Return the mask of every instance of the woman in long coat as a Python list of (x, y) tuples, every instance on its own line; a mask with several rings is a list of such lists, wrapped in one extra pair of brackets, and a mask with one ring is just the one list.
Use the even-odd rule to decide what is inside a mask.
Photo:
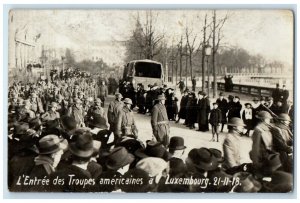
[(178, 123), (180, 119), (186, 119), (186, 112), (188, 111), (186, 111), (188, 99), (188, 92), (186, 91), (185, 90), (184, 94), (181, 99), (180, 104), (180, 108), (178, 116), (178, 120), (175, 122)]
[(187, 103), (186, 111), (186, 121), (187, 127), (190, 127), (192, 129), (196, 127), (194, 125), (197, 121), (197, 100), (194, 92), (191, 92), (189, 95)]

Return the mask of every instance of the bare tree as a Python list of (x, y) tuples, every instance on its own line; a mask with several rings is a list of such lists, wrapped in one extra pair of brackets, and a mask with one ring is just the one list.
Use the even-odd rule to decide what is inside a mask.
[(135, 17), (136, 19), (136, 24), (131, 37), (128, 44), (127, 52), (135, 52), (135, 56), (140, 56), (139, 58), (143, 58), (141, 56), (142, 56), (147, 59), (152, 59), (159, 54), (163, 47), (163, 44), (164, 34), (158, 33), (154, 25), (155, 25), (158, 16), (157, 12), (155, 15), (150, 9), (149, 11), (145, 11), (145, 21), (143, 24), (141, 21), (139, 14)]
[(188, 51), (187, 50), (187, 55), (189, 58), (189, 62), (190, 68), (191, 80), (193, 77), (193, 56), (195, 49), (195, 43), (197, 36), (198, 35), (194, 35), (192, 38), (192, 34), (193, 30), (191, 28), (191, 31), (187, 25), (186, 24), (186, 29), (185, 31), (187, 47)]
[(211, 30), (212, 34), (212, 65), (214, 82), (213, 89), (213, 95), (214, 99), (216, 97), (217, 89), (217, 84), (216, 67), (216, 57), (217, 53), (220, 43), (223, 37), (222, 33), (222, 29), (225, 23), (228, 18), (228, 13), (222, 18), (217, 21), (216, 16), (216, 10), (214, 10), (213, 13), (213, 22)]
[(182, 58), (184, 54), (183, 51), (183, 37), (182, 34), (179, 42), (177, 45), (177, 47), (179, 58), (179, 67), (180, 77), (180, 81), (182, 78)]

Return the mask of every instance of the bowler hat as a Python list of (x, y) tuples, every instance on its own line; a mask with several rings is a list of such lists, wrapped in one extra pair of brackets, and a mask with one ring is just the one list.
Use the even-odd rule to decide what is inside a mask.
[(69, 149), (72, 154), (78, 157), (86, 158), (91, 157), (94, 151), (93, 143), (93, 139), (91, 133), (90, 133), (87, 131), (86, 131), (79, 129), (74, 132), (73, 141), (73, 142), (69, 144)]
[(222, 156), (222, 152), (220, 150), (213, 148), (209, 148), (210, 152), (214, 155), (218, 162), (220, 163), (224, 162), (224, 157)]
[(67, 147), (65, 146), (63, 146), (62, 141), (64, 141), (62, 138), (62, 140), (56, 135), (48, 135), (40, 139), (38, 144), (39, 154), (51, 154), (63, 149)]
[(285, 113), (282, 113), (278, 115), (277, 119), (280, 120), (287, 121), (291, 121), (290, 116), (289, 115)]
[(233, 178), (239, 178), (240, 182), (240, 184), (239, 184), (234, 188), (234, 192), (245, 192), (252, 193), (260, 191), (262, 186), (260, 182), (255, 179), (250, 173), (246, 172), (241, 172), (234, 174)]
[(113, 149), (112, 149), (109, 154), (106, 158), (106, 165), (108, 169), (117, 170), (122, 167), (132, 163), (134, 160), (135, 159), (133, 155), (128, 152), (124, 147), (117, 147)]
[(230, 119), (228, 123), (229, 126), (246, 126), (243, 121), (243, 120), (237, 117), (234, 117)]
[(176, 158), (175, 159), (174, 157), (170, 159), (169, 163), (170, 169), (169, 174), (172, 176), (182, 173), (186, 173), (187, 172), (187, 168), (185, 164), (182, 159)]
[(186, 148), (186, 146), (184, 146), (184, 140), (183, 138), (178, 136), (173, 136), (175, 137), (171, 137), (169, 147), (170, 150), (182, 150)]
[(269, 112), (265, 111), (261, 111), (255, 116), (260, 119), (271, 118), (269, 119), (273, 118)]
[(266, 183), (264, 183), (264, 187), (270, 192), (282, 192), (280, 193), (287, 192), (291, 192), (293, 188), (293, 179), (292, 174), (286, 172), (280, 171), (276, 171), (272, 174), (271, 179), (271, 181)]
[(246, 103), (243, 105), (247, 106), (248, 105), (252, 106), (252, 104), (250, 103)]
[(149, 140), (148, 142), (147, 140), (147, 145), (145, 149), (139, 149), (134, 153), (137, 157), (141, 158), (152, 157), (157, 157), (161, 158), (165, 160), (169, 160), (171, 157), (171, 155), (167, 150), (161, 143)]
[(160, 158), (154, 157), (147, 157), (142, 159), (136, 164), (136, 168), (139, 169), (143, 170), (143, 171), (147, 172), (150, 177), (154, 177), (161, 173), (166, 169), (168, 165), (167, 162)]
[(129, 98), (125, 98), (123, 102), (126, 104), (131, 104), (132, 105), (133, 104), (131, 99)]
[(158, 95), (157, 100), (166, 100), (165, 96), (163, 95)]
[(189, 153), (188, 156), (196, 168), (201, 169), (207, 171), (215, 170), (217, 168), (218, 164), (218, 163), (217, 159), (209, 149), (203, 147), (198, 149), (196, 148), (192, 149)]

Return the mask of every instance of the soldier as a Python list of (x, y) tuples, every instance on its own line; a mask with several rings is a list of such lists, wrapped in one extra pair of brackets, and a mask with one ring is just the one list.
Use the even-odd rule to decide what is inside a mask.
[(57, 112), (58, 106), (59, 105), (55, 102), (52, 102), (50, 106), (49, 104), (50, 110), (46, 112), (46, 113), (41, 116), (41, 119), (44, 121), (48, 121), (55, 120), (60, 118), (60, 114)]
[(283, 169), (287, 172), (292, 172), (292, 164), (293, 144), (293, 134), (290, 129), (289, 125), (291, 121), (291, 120), (288, 114), (284, 113), (282, 113), (277, 117), (275, 125), (271, 130), (273, 137), (273, 145), (275, 152), (279, 152), (281, 161), (283, 166)]
[(105, 111), (101, 106), (101, 99), (97, 98), (95, 101), (94, 105), (89, 108), (87, 115), (87, 121), (89, 125), (89, 127), (94, 128), (98, 128), (102, 130), (110, 128), (109, 127), (108, 121), (107, 119), (107, 115)]
[(124, 102), (124, 104), (123, 108), (119, 110), (117, 116), (116, 120), (115, 137), (118, 140), (115, 140), (115, 144), (116, 143), (124, 136), (132, 136), (136, 138), (137, 138), (138, 134), (138, 131), (135, 122), (133, 114), (133, 111), (131, 110), (132, 100), (128, 98), (125, 98), (123, 102)]
[(116, 93), (115, 96), (115, 100), (110, 103), (108, 109), (107, 118), (108, 116), (108, 122), (110, 126), (110, 130), (113, 132), (115, 132), (116, 125), (116, 121), (119, 110), (123, 108), (124, 103), (121, 101), (123, 97), (122, 94), (118, 93)]
[(80, 99), (76, 98), (73, 106), (69, 108), (69, 110), (68, 115), (74, 118), (76, 122), (76, 126), (77, 128), (80, 127), (85, 127), (84, 118), (85, 114), (82, 108), (82, 101)]
[(31, 110), (31, 104), (29, 100), (24, 100), (24, 107), (20, 109), (19, 113), (18, 111), (17, 120), (20, 121), (26, 121), (24, 122), (28, 121), (28, 120), (36, 117), (35, 113)]
[(153, 107), (151, 115), (151, 123), (154, 137), (155, 137), (157, 141), (161, 143), (166, 147), (169, 145), (169, 137), (170, 131), (169, 120), (168, 118), (166, 109), (164, 104), (166, 99), (164, 95), (158, 95), (157, 99), (158, 101), (158, 103)]
[(224, 161), (223, 165), (224, 169), (227, 169), (241, 165), (240, 160), (240, 153), (241, 155), (240, 148), (241, 142), (240, 138), (243, 131), (245, 125), (242, 119), (235, 117), (230, 120), (229, 119), (228, 125), (231, 126), (231, 127), (224, 141), (223, 145), (224, 157)]
[(100, 98), (102, 102), (101, 106), (104, 107), (105, 98), (106, 98), (108, 94), (108, 90), (106, 84), (105, 86), (105, 81), (102, 81), (101, 85), (99, 87), (98, 97)]
[(31, 94), (30, 102), (31, 104), (31, 110), (35, 112), (36, 114), (40, 114), (44, 113), (43, 105), (40, 98), (38, 98), (36, 93), (34, 92), (32, 93)]
[(263, 164), (267, 157), (269, 153), (269, 152), (273, 150), (273, 139), (272, 134), (270, 130), (272, 128), (271, 123), (271, 121), (272, 117), (270, 113), (266, 111), (261, 111), (257, 114), (257, 119), (258, 117), (259, 121), (258, 125), (254, 128), (254, 131), (252, 137), (253, 142), (252, 146), (252, 150), (250, 152), (250, 157), (253, 162), (253, 166), (255, 171), (260, 171)]

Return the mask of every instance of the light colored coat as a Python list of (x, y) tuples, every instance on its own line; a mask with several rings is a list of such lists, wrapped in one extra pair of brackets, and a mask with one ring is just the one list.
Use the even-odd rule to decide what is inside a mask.
[(226, 137), (223, 144), (224, 160), (223, 167), (226, 169), (241, 165), (240, 160), (240, 136), (237, 132), (233, 131), (231, 132), (229, 132)]

